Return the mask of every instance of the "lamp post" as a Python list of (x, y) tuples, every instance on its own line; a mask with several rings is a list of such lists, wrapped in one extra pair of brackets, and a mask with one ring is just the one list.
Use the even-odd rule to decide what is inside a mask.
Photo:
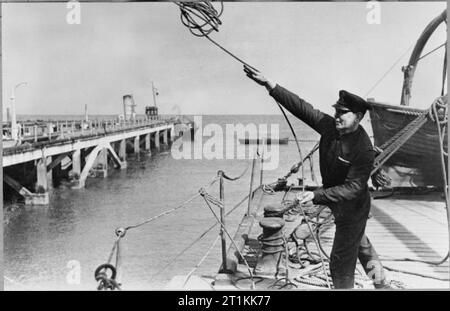
[(16, 141), (20, 138), (19, 137), (17, 122), (16, 118), (15, 99), (15, 92), (18, 87), (22, 85), (27, 85), (27, 82), (21, 82), (17, 84), (12, 88), (11, 97), (11, 135), (13, 140)]
[(154, 107), (157, 107), (156, 100), (156, 96), (160, 94), (158, 93), (157, 89), (154, 86), (153, 80), (151, 83), (152, 83), (152, 91), (154, 103)]

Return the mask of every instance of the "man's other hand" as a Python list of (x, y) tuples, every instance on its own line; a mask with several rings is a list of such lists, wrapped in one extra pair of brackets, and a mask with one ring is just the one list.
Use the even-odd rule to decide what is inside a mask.
[(300, 204), (304, 204), (308, 202), (311, 202), (314, 198), (314, 192), (310, 191), (304, 191), (306, 192), (299, 193), (297, 196), (297, 200), (298, 200)]
[(258, 71), (246, 65), (244, 65), (244, 71), (248, 77), (257, 83), (266, 87), (269, 91), (273, 89), (275, 86), (275, 84), (271, 82), (262, 74)]

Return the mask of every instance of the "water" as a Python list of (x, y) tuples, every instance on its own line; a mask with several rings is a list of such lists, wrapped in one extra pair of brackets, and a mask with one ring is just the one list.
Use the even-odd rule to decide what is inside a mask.
[[(169, 151), (147, 157), (143, 156), (133, 160), (129, 158), (128, 168), (122, 171), (111, 169), (106, 179), (88, 179), (86, 188), (78, 190), (69, 189), (64, 186), (51, 190), (51, 205), (44, 207), (21, 207), (5, 222), (4, 239), (5, 290), (93, 290), (97, 287), (93, 276), (96, 266), (106, 262), (115, 238), (114, 232), (115, 228), (137, 223), (170, 209), (196, 194), (200, 188), (213, 179), (219, 169), (232, 176), (237, 176), (250, 164), (251, 160), (230, 159), (196, 160), (175, 160)], [(204, 255), (217, 236), (219, 228), (214, 229), (165, 270), (160, 271), (177, 253), (187, 246), (214, 223), (215, 219), (200, 196), (183, 208), (143, 226), (129, 231), (121, 242), (122, 263), (119, 276), (124, 289), (162, 289), (173, 276), (188, 274)], [(203, 116), (203, 126), (212, 123), (218, 124), (225, 130), (225, 124), (280, 124), (280, 137), (292, 136), (282, 116), (249, 116)], [(290, 141), (288, 145), (280, 145), (280, 163), (276, 170), (264, 172), (264, 183), (269, 183), (286, 174), (290, 168), (299, 158), (295, 143)], [(248, 194), (250, 175), (249, 169), (247, 174), (238, 181), (225, 183), (225, 201), (228, 210)], [(293, 125), (299, 139), (308, 141), (300, 143), (304, 155), (311, 149), (319, 135), (292, 117)], [(218, 271), (221, 261), (219, 242), (195, 274), (212, 276)], [(233, 236), (246, 208), (246, 202), (226, 219), (229, 230)], [(218, 183), (209, 190), (212, 195), (218, 196)], [(296, 182), (296, 176), (289, 181)], [(314, 165), (318, 168), (317, 157)]]

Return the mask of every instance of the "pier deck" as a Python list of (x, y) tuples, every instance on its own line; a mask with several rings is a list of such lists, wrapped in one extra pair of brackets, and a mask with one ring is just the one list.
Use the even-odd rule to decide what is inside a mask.
[[(127, 149), (131, 149), (133, 153), (139, 153), (141, 149), (150, 154), (152, 148), (159, 149), (161, 145), (169, 145), (175, 136), (175, 124), (181, 123), (176, 119), (159, 120), (149, 119), (142, 119), (129, 122), (87, 121), (78, 121), (77, 123), (59, 122), (54, 132), (53, 126), (40, 126), (40, 130), (34, 125), (33, 135), (24, 135), (12, 146), (3, 145), (3, 157), (4, 181), (26, 199), (24, 204), (37, 205), (48, 204), (49, 200), (47, 189), (52, 186), (53, 170), (59, 171), (57, 175), (65, 174), (70, 175), (73, 188), (84, 188), (86, 178), (92, 174), (106, 177), (108, 165), (112, 163), (116, 168), (125, 168)], [(64, 162), (65, 169), (61, 168)], [(31, 133), (27, 129), (26, 133)]]

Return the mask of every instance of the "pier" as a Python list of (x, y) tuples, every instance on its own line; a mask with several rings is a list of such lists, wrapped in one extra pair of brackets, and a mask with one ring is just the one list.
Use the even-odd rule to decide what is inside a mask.
[[(127, 153), (138, 154), (142, 151), (151, 156), (152, 149), (159, 149), (164, 146), (169, 146), (176, 136), (176, 126), (182, 123), (176, 118), (168, 118), (164, 119), (160, 116), (125, 121), (121, 120), (97, 120), (22, 122), (21, 127), (21, 134), (18, 140), (10, 141), (4, 139), (3, 146), (3, 181), (23, 197), (26, 205), (49, 205), (49, 190), (55, 182), (64, 178), (69, 179), (71, 188), (77, 189), (85, 187), (87, 177), (107, 177), (109, 168), (125, 169), (127, 165)], [(3, 126), (4, 137), (8, 130)]]

